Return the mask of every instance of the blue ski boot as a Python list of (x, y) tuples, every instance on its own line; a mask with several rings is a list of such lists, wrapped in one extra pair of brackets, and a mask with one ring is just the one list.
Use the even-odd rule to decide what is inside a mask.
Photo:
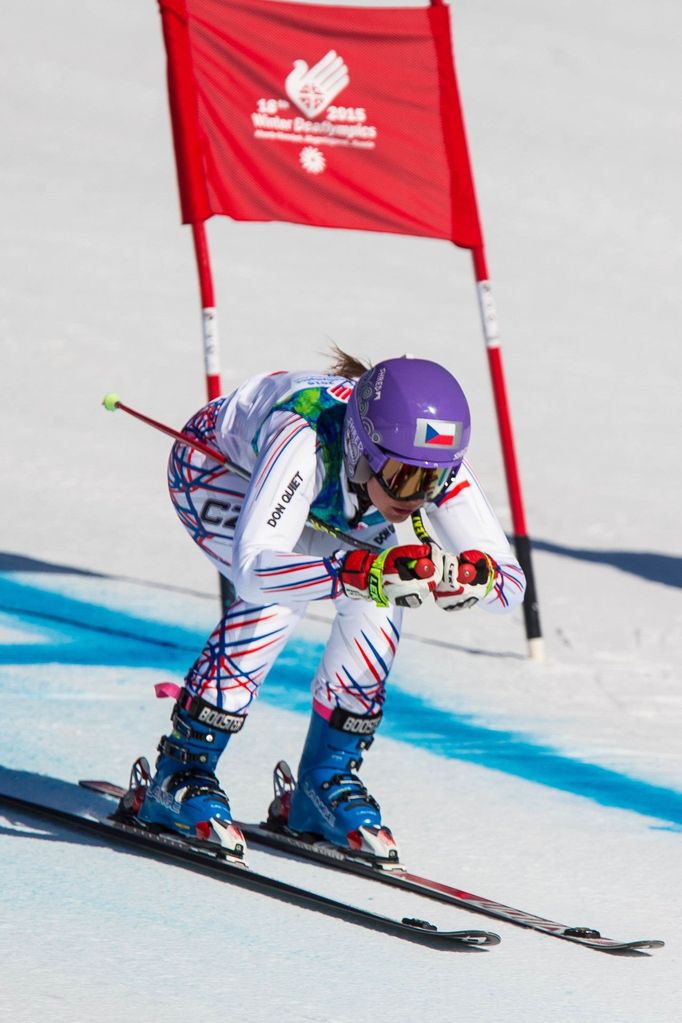
[(225, 854), (236, 859), (244, 859), (245, 843), (242, 833), (233, 823), (229, 802), (214, 773), (220, 756), (227, 744), (231, 734), (240, 730), (245, 720), (244, 716), (227, 713), (183, 689), (172, 712), (173, 731), (170, 736), (163, 736), (158, 747), (159, 755), (153, 777), (145, 758), (140, 758), (133, 767), (130, 789), (119, 806), (119, 817), (134, 818), (151, 829), (170, 831), (193, 842), (217, 844)]
[(398, 862), (398, 849), (389, 828), (382, 825), (380, 807), (354, 772), (362, 765), (362, 755), (373, 743), (373, 735), (381, 719), (381, 713), (364, 717), (336, 707), (328, 721), (313, 712), (299, 768), (298, 783), (288, 799), (275, 800), (271, 817), (272, 824), (278, 809), (285, 805), (288, 811), (286, 824), (290, 830), (320, 837), (324, 840), (362, 857)]

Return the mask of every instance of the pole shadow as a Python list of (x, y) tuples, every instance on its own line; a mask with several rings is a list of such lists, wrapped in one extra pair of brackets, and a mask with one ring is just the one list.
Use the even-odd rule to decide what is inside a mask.
[(534, 549), (586, 562), (607, 565), (649, 581), (676, 588), (682, 588), (682, 557), (648, 551), (606, 550), (572, 547), (542, 540), (534, 539), (532, 545)]

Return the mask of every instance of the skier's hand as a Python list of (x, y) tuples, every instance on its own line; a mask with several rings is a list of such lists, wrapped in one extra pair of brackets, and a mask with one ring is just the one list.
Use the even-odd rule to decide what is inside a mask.
[(358, 550), (349, 552), (343, 556), (340, 578), (345, 594), (350, 597), (371, 600), (380, 608), (392, 604), (405, 607), (418, 607), (433, 593), (442, 577), (441, 563), (432, 560), (430, 544), (413, 544), (392, 547), (378, 554)]
[(478, 550), (468, 550), (457, 556), (444, 551), (432, 544), (432, 556), (436, 561), (440, 555), (442, 566), (442, 577), (434, 592), (435, 603), (443, 610), (454, 611), (472, 607), (491, 591), (499, 569), (497, 564), (491, 556)]

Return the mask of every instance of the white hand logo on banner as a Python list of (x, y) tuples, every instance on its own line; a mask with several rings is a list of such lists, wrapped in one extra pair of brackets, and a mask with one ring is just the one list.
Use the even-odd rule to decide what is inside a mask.
[(315, 117), (321, 113), (349, 83), (348, 69), (343, 60), (334, 50), (330, 50), (315, 66), (309, 67), (306, 60), (294, 60), (294, 68), (286, 78), (285, 87), (287, 95), (308, 117)]

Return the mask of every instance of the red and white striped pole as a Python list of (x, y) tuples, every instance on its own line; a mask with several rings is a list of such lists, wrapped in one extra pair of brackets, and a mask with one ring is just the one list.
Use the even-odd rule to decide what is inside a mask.
[[(451, 238), (454, 244), (471, 250), (477, 286), (479, 306), (492, 383), (513, 525), (515, 550), (527, 582), (524, 604), (524, 616), (529, 656), (540, 661), (544, 654), (540, 626), (538, 604), (532, 567), (530, 543), (527, 531), (501, 355), (496, 313), (485, 256), (476, 196), (456, 75), (449, 17), (445, 16), (445, 23), (434, 34), (441, 87), (448, 120), (443, 122), (443, 140), (453, 176), (456, 169), (459, 190), (464, 189), (465, 197), (460, 199), (463, 206), (469, 206), (467, 213), (468, 226), (463, 232), (453, 223)], [(444, 0), (430, 0), (434, 17), (443, 22)]]
[[(204, 222), (199, 221), (191, 223), (199, 281), (202, 318), (202, 335), (207, 397), (211, 401), (221, 395), (222, 391), (220, 368), (220, 356), (217, 317), (209, 249)], [(219, 574), (220, 593), (223, 606), (226, 610), (237, 600), (235, 587), (225, 576)]]
[(202, 333), (207, 395), (210, 401), (221, 395), (220, 357), (216, 310), (212, 275), (208, 245), (204, 221), (191, 224), (192, 230), (199, 281), (202, 312)]
[(200, 287), (203, 328), (203, 346), (207, 393), (210, 401), (221, 394), (219, 351), (214, 291), (205, 222), (213, 213), (209, 200), (205, 178), (204, 155), (205, 145), (198, 123), (197, 111), (198, 97), (192, 62), (189, 32), (189, 16), (185, 3), (171, 4), (161, 3), (162, 26), (167, 55), (168, 92), (180, 199), (182, 223), (191, 225)]
[(529, 655), (532, 659), (542, 660), (544, 656), (544, 646), (541, 633), (538, 602), (531, 557), (531, 546), (526, 523), (503, 367), (496, 311), (483, 246), (471, 249), (478, 294), (479, 307), (485, 343), (487, 351), (510, 504), (516, 554), (526, 577), (527, 585), (523, 608)]

